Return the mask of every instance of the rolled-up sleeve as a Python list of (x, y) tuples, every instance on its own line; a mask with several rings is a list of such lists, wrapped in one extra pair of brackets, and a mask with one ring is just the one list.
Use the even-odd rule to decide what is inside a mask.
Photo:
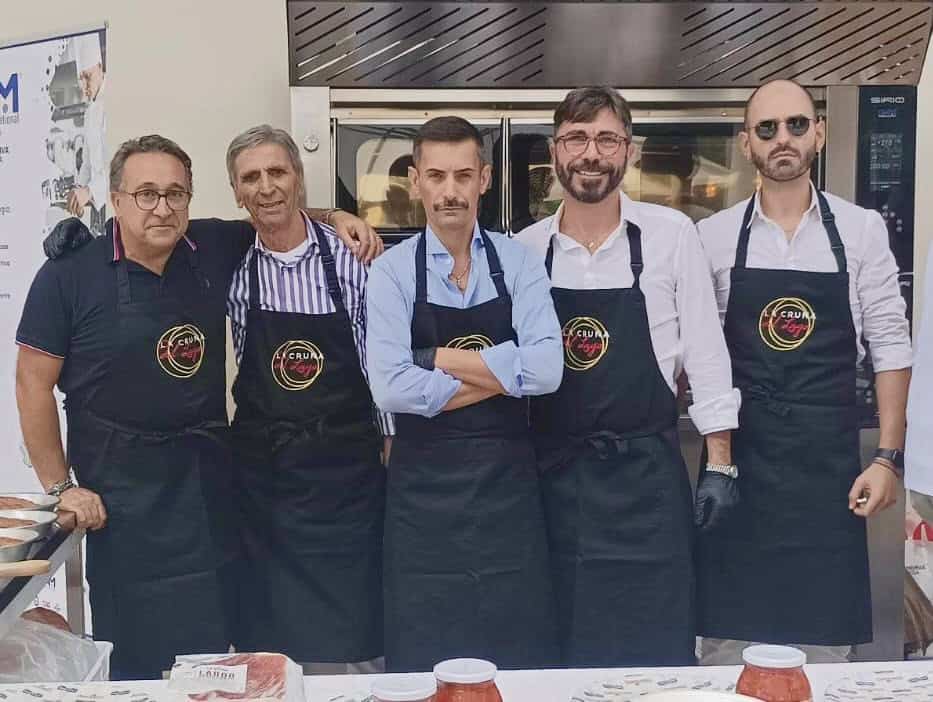
[(563, 353), (560, 327), (550, 293), (550, 282), (542, 262), (522, 246), (522, 259), (512, 295), (513, 309), (513, 326), (518, 340), (501, 343), (480, 352), (484, 362), (510, 396), (516, 397), (541, 395), (555, 392), (561, 383), (563, 369)]
[(687, 410), (699, 433), (705, 435), (713, 432), (737, 428), (741, 394), (732, 384), (731, 362), (720, 323), (710, 265), (701, 247), (695, 226), (688, 222), (680, 233), (677, 266), (676, 294), (684, 367), (691, 386), (694, 402)]
[(862, 332), (869, 345), (873, 367), (876, 372), (908, 368), (913, 364), (908, 322), (906, 318), (906, 303), (899, 289), (897, 264), (889, 245), (887, 228), (881, 216), (876, 211), (867, 211), (866, 216), (864, 244), (865, 248), (857, 275), (856, 286), (862, 317)]
[(374, 402), (382, 412), (407, 413), (430, 417), (436, 416), (460, 388), (461, 382), (439, 369), (428, 371), (413, 364), (410, 327), (413, 309), (413, 291), (405, 294), (397, 270), (392, 267), (391, 256), (385, 255), (375, 260), (369, 274), (366, 298), (367, 332), (366, 344), (369, 379)]

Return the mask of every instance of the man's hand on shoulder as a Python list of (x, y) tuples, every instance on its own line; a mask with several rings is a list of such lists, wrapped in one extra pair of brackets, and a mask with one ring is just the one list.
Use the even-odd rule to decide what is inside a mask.
[(80, 219), (72, 217), (63, 220), (57, 224), (43, 242), (43, 248), (46, 255), (49, 259), (56, 259), (68, 252), (79, 249), (95, 238)]
[(333, 210), (328, 213), (325, 219), (325, 223), (333, 227), (341, 241), (351, 250), (356, 258), (365, 264), (369, 264), (384, 251), (384, 244), (381, 238), (370, 225), (358, 217), (340, 210)]

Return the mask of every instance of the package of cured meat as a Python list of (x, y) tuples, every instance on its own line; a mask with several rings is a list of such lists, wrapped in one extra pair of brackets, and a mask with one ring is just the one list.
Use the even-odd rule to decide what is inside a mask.
[(170, 673), (169, 688), (186, 695), (193, 702), (212, 702), (222, 700), (242, 700), (274, 702), (305, 702), (302, 668), (285, 655), (272, 653), (239, 653), (235, 654), (178, 655)]

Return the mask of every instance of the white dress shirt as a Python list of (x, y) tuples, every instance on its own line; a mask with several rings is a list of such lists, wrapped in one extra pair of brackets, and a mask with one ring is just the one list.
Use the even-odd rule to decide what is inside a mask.
[(553, 237), (552, 284), (556, 287), (585, 290), (627, 288), (633, 285), (629, 247), (624, 225), (627, 220), (640, 227), (644, 268), (640, 278), (640, 286), (645, 296), (651, 340), (659, 370), (672, 391), (676, 394), (676, 379), (685, 369), (692, 389), (694, 401), (688, 412), (699, 432), (704, 434), (738, 427), (740, 393), (732, 387), (731, 365), (721, 328), (717, 323), (716, 305), (707, 265), (693, 224), (689, 218), (676, 210), (652, 204), (636, 202), (620, 192), (620, 225), (591, 256), (586, 248), (559, 230), (564, 205), (552, 216), (536, 223), (517, 234), (517, 238), (543, 258)]
[[(911, 367), (912, 357), (905, 302), (899, 290), (897, 265), (889, 246), (887, 229), (879, 213), (853, 204), (825, 192), (846, 252), (851, 313), (855, 328), (859, 362), (866, 355), (861, 340), (863, 334), (869, 345), (875, 372)], [(818, 272), (835, 272), (838, 267), (820, 216), (815, 187), (811, 188), (811, 203), (790, 240), (780, 226), (762, 213), (757, 193), (746, 262), (747, 267)], [(730, 291), (730, 273), (734, 264), (739, 232), (748, 200), (698, 222), (700, 238), (713, 272), (720, 317), (724, 319)]]

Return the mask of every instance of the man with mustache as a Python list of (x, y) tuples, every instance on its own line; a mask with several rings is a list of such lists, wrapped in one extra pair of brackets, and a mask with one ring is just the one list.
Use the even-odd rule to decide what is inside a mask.
[(483, 229), (476, 220), (480, 196), (490, 185), (491, 167), (482, 155), (483, 139), (474, 126), (459, 117), (439, 117), (424, 123), (415, 139), (410, 177), (414, 195), (423, 201), (428, 227), (373, 262), (367, 291), (368, 353), (373, 394), (379, 408), (395, 413), (397, 432), (388, 463), (384, 569), (386, 666), (391, 671), (425, 670), (443, 658), (466, 656), (487, 658), (506, 668), (535, 668), (555, 664), (557, 657), (546, 540), (525, 397), (555, 391), (561, 379), (560, 333), (542, 263), (516, 241)]
[[(905, 406), (912, 358), (908, 326), (886, 228), (881, 216), (813, 187), (810, 168), (825, 140), (825, 127), (807, 90), (792, 81), (776, 80), (759, 87), (747, 102), (741, 142), (744, 155), (758, 167), (762, 187), (752, 198), (700, 222), (698, 230), (713, 272), (720, 314), (732, 360), (734, 381), (744, 395), (739, 429), (733, 436), (733, 456), (741, 468), (742, 502), (728, 530), (700, 536), (698, 566), (699, 626), (703, 641), (703, 661), (712, 664), (737, 663), (747, 641), (803, 645), (811, 662), (843, 662), (851, 645), (872, 640), (866, 518), (893, 504), (903, 464)], [(871, 465), (861, 469), (856, 400), (856, 364), (863, 358), (862, 336), (870, 348), (880, 420), (880, 444)]]
[[(331, 229), (312, 220), (300, 210), (306, 182), (298, 148), (287, 132), (263, 124), (234, 137), (227, 151), (227, 169), (238, 205), (248, 210), (256, 232), (254, 243), (235, 272), (227, 299), (239, 369), (233, 392), (237, 407), (232, 427), (244, 550), (241, 590), (239, 649), (280, 651), (303, 664), (307, 673), (376, 672), (381, 669), (382, 637), (381, 560), (385, 473), (379, 462), (380, 442), (367, 380), (365, 290), (368, 271)], [(380, 415), (382, 435), (391, 435), (391, 416)]]
[[(694, 518), (705, 529), (718, 529), (738, 498), (734, 484), (736, 470), (730, 454), (730, 430), (736, 427), (740, 395), (732, 388), (728, 355), (716, 316), (715, 299), (695, 227), (687, 216), (666, 207), (633, 201), (619, 190), (632, 152), (632, 115), (626, 101), (613, 89), (597, 87), (572, 90), (555, 111), (552, 159), (566, 196), (556, 214), (522, 231), (517, 237), (544, 261), (553, 285), (551, 292), (563, 330), (565, 371), (557, 393), (531, 399), (531, 419), (538, 455), (557, 597), (563, 665), (577, 666), (678, 665), (695, 662), (694, 583), (691, 547)], [(699, 487), (694, 514), (689, 478), (680, 453), (677, 435), (676, 380), (684, 370), (689, 377), (695, 399), (688, 412), (706, 441), (709, 462)]]

